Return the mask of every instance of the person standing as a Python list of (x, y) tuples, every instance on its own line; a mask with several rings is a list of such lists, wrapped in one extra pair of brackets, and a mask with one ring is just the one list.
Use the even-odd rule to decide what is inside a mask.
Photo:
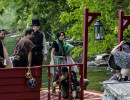
[[(73, 48), (74, 50), (74, 46), (64, 41), (65, 35), (66, 34), (62, 31), (58, 31), (60, 32), (57, 32), (57, 39), (53, 42), (51, 54), (51, 60), (50, 65), (54, 65), (67, 64), (74, 64), (74, 62), (70, 55), (70, 53), (72, 50)], [(51, 68), (52, 80), (52, 95), (55, 95), (56, 93), (55, 87), (53, 87), (53, 83), (57, 73), (58, 73), (58, 67), (53, 67)], [(71, 71), (77, 72), (77, 66), (72, 66), (71, 69)]]
[[(35, 46), (32, 51), (32, 66), (35, 66), (42, 65), (43, 60), (45, 62), (47, 62), (47, 57), (48, 49), (47, 51), (46, 41), (45, 34), (44, 33), (40, 31), (40, 23), (39, 19), (32, 19), (32, 26), (34, 30), (34, 36), (32, 40)], [(43, 56), (42, 49), (44, 53), (44, 54)], [(44, 55), (44, 60), (43, 58)]]
[(25, 36), (19, 39), (16, 44), (15, 47), (13, 54), (14, 58), (13, 65), (15, 67), (25, 67), (29, 66), (30, 68), (31, 64), (32, 56), (32, 52), (31, 52), (34, 47), (34, 45), (32, 41), (31, 40), (34, 36), (34, 30), (32, 29), (27, 29), (25, 32)]
[(0, 68), (9, 68), (13, 67), (11, 62), (10, 61), (9, 56), (7, 50), (5, 46), (4, 39), (6, 31), (5, 29), (1, 29), (0, 32)]

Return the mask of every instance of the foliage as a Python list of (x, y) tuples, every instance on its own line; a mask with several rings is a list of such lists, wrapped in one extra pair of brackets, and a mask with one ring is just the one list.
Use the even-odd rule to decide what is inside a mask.
[[(16, 10), (12, 8), (14, 8), (14, 4), (11, 3), (12, 4), (6, 7), (6, 5), (4, 5), (5, 7), (2, 7), (2, 6), (0, 7), (0, 27), (3, 28), (7, 29), (7, 31), (12, 32), (15, 31), (16, 24), (14, 23), (15, 22)], [(2, 1), (0, 2), (0, 5)], [(7, 4), (6, 2), (5, 4)], [(3, 9), (5, 9), (3, 10)], [(6, 0), (5, 0), (6, 1)], [(4, 2), (3, 3), (4, 3)], [(2, 4), (3, 5), (3, 4)], [(6, 8), (5, 7), (6, 7)]]
[[(67, 0), (68, 3), (70, 8), (71, 8), (71, 12), (66, 12), (68, 11), (62, 12), (60, 21), (62, 21), (64, 25), (72, 21), (75, 21), (72, 23), (74, 23), (72, 27), (67, 30), (68, 34), (69, 32), (68, 36), (71, 37), (73, 32), (73, 37), (77, 39), (83, 40), (83, 13), (84, 7), (88, 7), (89, 8), (89, 12), (101, 12), (101, 17), (99, 18), (103, 24), (104, 25), (105, 35), (105, 39), (101, 41), (98, 41), (94, 40), (94, 34), (93, 25), (90, 26), (88, 32), (89, 30), (89, 34), (88, 41), (89, 39), (88, 48), (88, 55), (91, 56), (105, 52), (111, 53), (110, 52), (110, 51), (116, 44), (117, 46), (118, 38), (118, 22), (119, 10), (122, 9), (123, 9), (125, 13), (123, 14), (128, 15), (130, 15), (130, 11), (129, 13), (130, 7), (130, 1), (124, 0), (97, 0), (86, 0), (88, 1), (82, 0)], [(124, 40), (128, 41), (129, 39), (130, 33), (129, 35), (130, 28), (128, 27), (124, 32)], [(78, 49), (78, 51), (75, 48), (74, 52), (76, 52), (80, 51), (82, 51)], [(96, 22), (96, 21), (97, 20), (93, 21)]]
[[(97, 22), (96, 21), (96, 19), (90, 26), (88, 31), (89, 33), (88, 40), (88, 56), (92, 56), (96, 54), (101, 54), (99, 53), (107, 52), (109, 53), (112, 48), (116, 45), (117, 45), (118, 37), (118, 22), (119, 10), (122, 9), (124, 10), (124, 14), (126, 15), (130, 15), (130, 1), (128, 0), (76, 0), (1, 0), (0, 3), (0, 27), (3, 27), (8, 30), (12, 32), (16, 32), (18, 34), (23, 34), (25, 29), (29, 27), (31, 27), (31, 20), (34, 18), (39, 18), (41, 22), (41, 30), (46, 33), (46, 37), (50, 39), (50, 35), (54, 40), (55, 35), (57, 31), (62, 30), (66, 32), (67, 36), (71, 38), (72, 37), (77, 40), (83, 41), (83, 21), (84, 7), (88, 7), (89, 8), (89, 12), (101, 12), (101, 17), (97, 18), (103, 23), (105, 32), (105, 39), (101, 41), (95, 41), (94, 36), (93, 23)], [(129, 41), (130, 33), (130, 27), (128, 27), (124, 32), (124, 40)], [(78, 47), (72, 51), (79, 55), (83, 52), (82, 47)], [(74, 58), (77, 55), (73, 55)]]

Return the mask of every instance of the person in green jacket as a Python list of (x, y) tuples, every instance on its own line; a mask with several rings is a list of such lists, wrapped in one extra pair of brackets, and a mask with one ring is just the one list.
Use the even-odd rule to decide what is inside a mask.
[[(51, 56), (51, 60), (50, 65), (53, 65), (66, 64), (66, 60), (68, 55), (69, 55), (71, 51), (74, 47), (74, 46), (70, 44), (65, 42), (64, 40), (65, 36), (65, 33), (63, 31), (59, 31), (57, 34), (57, 40), (54, 41), (52, 47)], [(53, 73), (52, 80), (52, 86), (53, 90), (52, 88), (52, 93), (54, 96), (55, 92), (55, 88), (53, 88), (53, 82), (56, 75), (58, 71), (58, 67), (52, 67), (51, 70), (52, 75)]]

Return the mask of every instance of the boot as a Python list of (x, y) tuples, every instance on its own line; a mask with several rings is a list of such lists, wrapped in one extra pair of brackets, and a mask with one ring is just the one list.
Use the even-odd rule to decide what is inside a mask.
[(57, 96), (56, 91), (56, 89), (54, 87), (52, 90), (52, 93), (50, 93), (54, 96)]
[(72, 97), (72, 100), (76, 100), (76, 97)]

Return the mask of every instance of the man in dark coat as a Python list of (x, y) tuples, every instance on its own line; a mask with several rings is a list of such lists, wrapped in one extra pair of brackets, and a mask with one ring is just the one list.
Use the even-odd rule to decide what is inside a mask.
[[(46, 41), (45, 34), (43, 32), (39, 31), (40, 29), (40, 24), (39, 19), (32, 19), (32, 24), (34, 31), (34, 36), (32, 40), (35, 46), (33, 50), (32, 51), (32, 66), (35, 66), (42, 65), (43, 60), (45, 62), (47, 62), (47, 55), (48, 51), (47, 50)], [(42, 53), (42, 49), (43, 51), (45, 53)], [(44, 60), (43, 58), (44, 55)]]
[(5, 29), (1, 29), (0, 32), (0, 68), (12, 68), (13, 67), (8, 54), (7, 49), (4, 42), (4, 39), (6, 31)]
[(0, 68), (5, 68), (4, 64), (3, 66), (4, 58), (4, 54), (2, 41), (4, 38), (5, 34), (5, 30), (0, 30)]

